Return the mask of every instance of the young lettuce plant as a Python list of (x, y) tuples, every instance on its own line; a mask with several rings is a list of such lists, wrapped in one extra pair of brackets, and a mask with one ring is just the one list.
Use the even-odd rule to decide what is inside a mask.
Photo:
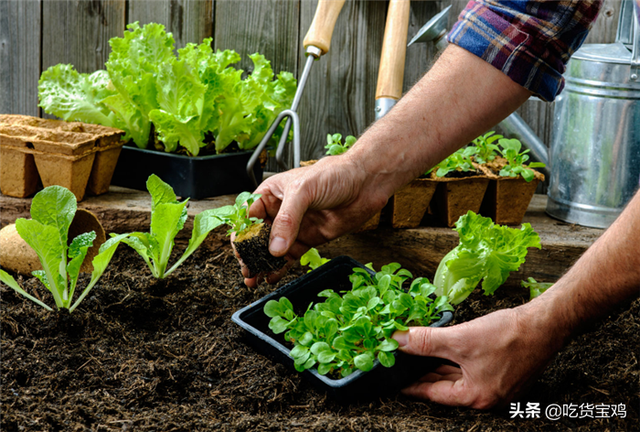
[(475, 155), (478, 150), (474, 147), (466, 147), (458, 150), (443, 161), (437, 166), (436, 177), (444, 177), (451, 172), (455, 171), (468, 172), (477, 171), (473, 164), (471, 157)]
[(474, 158), (478, 163), (483, 164), (494, 160), (499, 149), (498, 145), (494, 144), (498, 140), (503, 138), (503, 135), (495, 134), (494, 130), (489, 132), (474, 139), (472, 143), (477, 150), (474, 156)]
[[(80, 268), (89, 248), (93, 245), (96, 235), (93, 231), (79, 235), (68, 244), (68, 231), (77, 210), (76, 198), (70, 191), (60, 186), (50, 186), (37, 193), (33, 199), (30, 211), (32, 219), (19, 218), (16, 222), (16, 230), (24, 241), (36, 252), (43, 269), (32, 272), (51, 293), (58, 309), (68, 309), (70, 313), (78, 306), (95, 285), (106, 269), (118, 245), (127, 235), (116, 235), (100, 246), (99, 253), (92, 259), (93, 269), (90, 281), (76, 301), (72, 304), (79, 276)], [(12, 276), (0, 269), (0, 280), (23, 296), (50, 311), (53, 309), (22, 289)]]
[(326, 155), (339, 155), (345, 153), (349, 148), (355, 144), (357, 140), (354, 136), (350, 135), (345, 138), (345, 142), (346, 143), (342, 144), (342, 135), (338, 133), (332, 135), (330, 134), (327, 135), (327, 145), (323, 148), (327, 149)]
[(267, 302), (263, 310), (271, 319), (269, 327), (276, 335), (285, 332), (285, 340), (295, 345), (290, 353), (298, 372), (317, 366), (318, 373), (322, 375), (333, 373), (346, 377), (356, 370), (368, 371), (372, 369), (376, 359), (385, 367), (391, 367), (396, 363), (393, 353), (399, 346), (391, 336), (395, 330), (407, 330), (409, 325), (424, 326), (438, 319), (442, 312), (453, 309), (444, 295), (434, 299), (432, 295), (436, 289), (426, 278), (416, 278), (411, 284), (408, 292), (403, 289), (404, 282), (413, 276), (396, 262), (382, 267), (381, 271), (371, 275), (366, 269), (354, 268), (350, 280), (353, 288), (342, 296), (329, 288), (317, 295), (327, 300), (309, 307), (303, 316), (296, 315), (290, 301), (285, 297)]
[(530, 294), (530, 300), (532, 300), (540, 295), (553, 285), (553, 283), (543, 282), (537, 282), (534, 278), (530, 277), (525, 281), (521, 281), (521, 286), (524, 288), (529, 288)]
[(150, 233), (136, 232), (126, 234), (122, 241), (139, 253), (150, 269), (154, 277), (161, 279), (166, 277), (178, 268), (200, 245), (211, 231), (223, 223), (217, 216), (217, 209), (206, 210), (195, 216), (192, 234), (187, 247), (180, 259), (168, 270), (167, 269), (169, 259), (175, 243), (174, 240), (177, 234), (183, 229), (187, 216), (188, 199), (179, 203), (171, 186), (164, 182), (156, 175), (151, 175), (147, 181), (147, 188), (152, 198)]
[(321, 257), (317, 249), (315, 248), (310, 248), (306, 253), (301, 256), (300, 261), (301, 266), (308, 266), (311, 268), (307, 271), (310, 272), (330, 261), (330, 259), (325, 258)]
[(490, 218), (482, 217), (470, 211), (457, 221), (455, 230), (459, 233), (460, 240), (459, 245), (447, 254), (441, 261), (437, 269), (433, 283), (437, 287), (436, 294), (447, 296), (452, 305), (456, 305), (465, 300), (481, 281), (485, 295), (490, 295), (505, 282), (511, 272), (516, 271), (525, 260), (529, 247), (541, 248), (540, 239), (538, 235), (528, 223), (523, 224), (521, 229), (510, 228), (506, 226), (495, 225)]
[(501, 176), (516, 177), (520, 174), (527, 183), (534, 179), (535, 175), (534, 171), (530, 168), (540, 168), (545, 167), (545, 164), (541, 162), (533, 162), (525, 166), (524, 163), (529, 160), (528, 149), (521, 152), (520, 151), (522, 145), (520, 141), (516, 139), (499, 139), (500, 148), (499, 151), (506, 160), (507, 158), (507, 163), (502, 169), (499, 174)]
[(248, 210), (255, 201), (262, 196), (259, 194), (252, 194), (249, 192), (242, 192), (237, 196), (234, 204), (221, 207), (213, 211), (221, 221), (229, 227), (227, 235), (234, 233), (239, 235), (248, 230), (253, 226), (262, 223), (264, 220), (257, 218), (248, 216)]

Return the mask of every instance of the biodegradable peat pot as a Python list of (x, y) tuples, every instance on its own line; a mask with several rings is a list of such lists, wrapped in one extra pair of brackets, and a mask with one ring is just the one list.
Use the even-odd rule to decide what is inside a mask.
[(480, 167), (490, 179), (488, 187), (480, 209), (480, 214), (486, 217), (490, 217), (495, 223), (503, 225), (519, 225), (522, 221), (531, 200), (540, 181), (544, 181), (544, 175), (533, 169), (535, 176), (530, 182), (526, 182), (521, 176), (513, 177), (509, 177), (499, 176), (499, 171), (506, 162), (501, 158)]
[[(246, 166), (253, 152), (249, 151), (234, 153), (193, 157), (153, 150), (140, 149), (129, 145), (123, 147), (112, 180), (112, 184), (139, 190), (146, 190), (146, 181), (151, 174), (155, 174), (172, 187), (178, 196), (198, 199), (242, 192), (248, 190), (252, 190), (256, 187), (246, 174)], [(263, 171), (262, 163), (255, 163), (253, 170), (256, 180), (261, 183)]]
[(281, 269), (286, 265), (286, 260), (282, 257), (275, 257), (271, 255), (268, 249), (271, 229), (271, 225), (260, 223), (252, 226), (247, 230), (235, 238), (234, 245), (236, 251), (252, 275), (256, 275), (260, 273), (270, 273)]
[(434, 172), (431, 173), (432, 180), (438, 183), (431, 205), (433, 213), (437, 215), (441, 221), (450, 227), (454, 226), (459, 217), (465, 214), (470, 210), (476, 213), (479, 212), (489, 181), (489, 177), (485, 175), (481, 170), (478, 175), (474, 174), (463, 177), (436, 177)]
[[(289, 355), (291, 347), (285, 344), (283, 335), (275, 335), (268, 327), (270, 319), (263, 312), (264, 305), (270, 300), (277, 300), (282, 297), (286, 297), (293, 303), (296, 314), (303, 315), (310, 303), (324, 301), (316, 295), (327, 288), (338, 292), (351, 289), (350, 275), (354, 267), (366, 268), (360, 263), (347, 256), (340, 256), (271, 293), (259, 300), (234, 313), (232, 320), (247, 331), (247, 341), (259, 351), (294, 369), (294, 359)], [(320, 390), (324, 391), (337, 400), (344, 403), (375, 398), (381, 395), (393, 394), (423, 376), (443, 361), (439, 359), (408, 355), (395, 351), (396, 363), (392, 368), (386, 368), (376, 361), (372, 370), (365, 372), (357, 370), (345, 378), (333, 379), (319, 374), (316, 369), (305, 370), (302, 375)], [(440, 320), (430, 326), (439, 327), (451, 322), (453, 313), (444, 311)]]
[(427, 178), (419, 178), (414, 180), (399, 190), (390, 199), (391, 223), (394, 228), (415, 228), (419, 226), (421, 221), (424, 216), (436, 190), (437, 183)]
[(76, 122), (69, 122), (18, 115), (0, 115), (0, 164), (2, 191), (6, 195), (23, 197), (31, 195), (39, 188), (37, 176), (40, 177), (43, 186), (58, 185), (68, 188), (80, 202), (88, 189), (89, 193), (98, 194), (107, 192), (113, 171), (122, 143), (121, 138), (123, 131), (107, 127)]
[[(16, 229), (15, 224), (10, 224), (0, 230), (0, 267), (25, 275), (30, 275), (33, 270), (42, 270), (41, 264), (35, 251), (21, 238)], [(87, 232), (92, 231), (96, 232), (96, 238), (93, 245), (88, 251), (84, 261), (81, 266), (81, 272), (89, 273), (93, 271), (92, 259), (99, 253), (99, 248), (106, 240), (106, 235), (103, 227), (95, 215), (89, 211), (84, 209), (77, 209), (75, 216), (69, 228), (68, 237), (69, 244), (77, 235)]]

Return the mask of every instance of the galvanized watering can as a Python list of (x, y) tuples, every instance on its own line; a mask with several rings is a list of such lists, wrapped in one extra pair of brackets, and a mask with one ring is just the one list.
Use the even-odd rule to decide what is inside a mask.
[[(526, 123), (515, 112), (499, 125), (506, 135), (518, 138), (531, 150), (532, 158), (548, 164), (549, 183), (547, 213), (560, 220), (592, 227), (606, 228), (615, 220), (638, 187), (640, 179), (640, 7), (635, 1), (627, 0), (622, 5), (616, 42), (612, 44), (585, 44), (572, 56), (564, 75), (567, 86), (555, 102), (553, 136), (549, 151)], [(448, 9), (441, 12), (422, 28), (411, 43), (430, 41), (442, 45)]]

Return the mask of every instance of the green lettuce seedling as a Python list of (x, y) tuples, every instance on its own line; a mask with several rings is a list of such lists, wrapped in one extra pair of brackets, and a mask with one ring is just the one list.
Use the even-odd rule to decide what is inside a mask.
[(473, 164), (471, 157), (475, 155), (478, 150), (474, 147), (466, 147), (458, 150), (443, 161), (437, 165), (436, 177), (444, 177), (452, 171), (459, 171), (464, 172), (477, 171)]
[(525, 281), (521, 281), (521, 286), (524, 288), (529, 288), (530, 294), (530, 300), (532, 300), (540, 295), (553, 285), (553, 283), (541, 282), (537, 282), (534, 278), (530, 277)]
[(472, 143), (477, 150), (474, 157), (478, 163), (483, 164), (494, 160), (496, 156), (499, 149), (498, 145), (493, 144), (504, 136), (497, 134), (493, 131), (491, 131), (474, 139)]
[(433, 283), (437, 287), (436, 294), (447, 296), (452, 305), (456, 305), (465, 300), (481, 281), (485, 295), (490, 295), (505, 282), (511, 272), (516, 271), (525, 260), (529, 247), (541, 248), (540, 239), (538, 235), (528, 223), (523, 224), (521, 229), (510, 228), (506, 226), (495, 225), (490, 218), (485, 218), (470, 211), (457, 221), (455, 230), (459, 233), (460, 240), (459, 245), (447, 254), (441, 261), (437, 269)]
[[(60, 186), (48, 186), (33, 197), (30, 211), (32, 219), (19, 218), (16, 222), (16, 230), (23, 240), (36, 252), (43, 269), (32, 272), (51, 293), (58, 309), (67, 309), (71, 312), (78, 306), (95, 285), (106, 269), (118, 245), (127, 235), (116, 235), (101, 246), (98, 254), (92, 259), (93, 269), (90, 281), (76, 301), (72, 304), (82, 262), (97, 235), (93, 231), (79, 235), (68, 244), (68, 231), (77, 210), (77, 202), (75, 196), (68, 190)], [(28, 293), (20, 287), (13, 277), (0, 269), (0, 280), (20, 294), (48, 310), (53, 310), (48, 305)]]
[(381, 271), (371, 275), (366, 269), (354, 268), (350, 280), (353, 288), (342, 296), (329, 288), (317, 295), (327, 299), (323, 302), (310, 306), (303, 316), (296, 315), (290, 301), (285, 297), (267, 302), (263, 310), (271, 319), (269, 327), (276, 335), (285, 332), (285, 340), (295, 344), (290, 353), (298, 372), (317, 366), (318, 373), (324, 375), (335, 372), (344, 378), (356, 370), (370, 371), (377, 359), (384, 367), (391, 367), (396, 363), (393, 353), (399, 345), (391, 336), (396, 330), (408, 330), (408, 326), (425, 326), (438, 319), (443, 311), (453, 310), (445, 295), (434, 299), (432, 295), (436, 289), (426, 278), (416, 278), (411, 284), (407, 293), (403, 287), (404, 282), (413, 276), (396, 262), (382, 267)]
[(213, 214), (229, 227), (226, 235), (229, 235), (233, 233), (240, 234), (247, 230), (252, 226), (263, 222), (263, 220), (255, 217), (248, 217), (248, 210), (255, 201), (262, 196), (259, 194), (253, 194), (249, 192), (242, 192), (237, 196), (234, 204), (225, 206), (212, 210)]
[(504, 166), (500, 172), (500, 176), (516, 177), (520, 174), (527, 183), (534, 179), (535, 175), (534, 171), (530, 168), (540, 168), (545, 167), (545, 164), (541, 162), (533, 162), (525, 166), (524, 163), (529, 160), (528, 149), (521, 152), (520, 151), (522, 145), (520, 141), (516, 139), (500, 139), (499, 142), (500, 147), (499, 151), (506, 160), (507, 158), (507, 165)]
[(349, 148), (355, 144), (357, 140), (354, 136), (350, 135), (346, 137), (344, 145), (342, 142), (342, 135), (338, 133), (332, 135), (330, 134), (327, 135), (327, 145), (323, 148), (327, 149), (326, 155), (339, 155), (345, 153)]
[(146, 233), (140, 232), (127, 233), (123, 241), (141, 255), (155, 277), (159, 279), (165, 278), (178, 268), (200, 245), (211, 231), (223, 223), (217, 216), (217, 209), (206, 210), (195, 216), (191, 238), (186, 249), (180, 259), (168, 270), (167, 269), (169, 259), (175, 243), (174, 240), (177, 234), (183, 229), (187, 216), (188, 199), (179, 203), (171, 186), (164, 182), (156, 175), (151, 175), (146, 184), (152, 200), (150, 232)]
[(303, 267), (307, 265), (311, 268), (307, 271), (310, 272), (315, 269), (330, 261), (330, 259), (325, 258), (321, 257), (317, 249), (311, 247), (306, 253), (301, 256), (300, 263)]

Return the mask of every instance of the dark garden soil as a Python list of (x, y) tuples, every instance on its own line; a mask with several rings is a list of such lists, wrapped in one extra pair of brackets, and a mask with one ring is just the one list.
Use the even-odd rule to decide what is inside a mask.
[[(550, 404), (625, 404), (627, 418), (545, 420), (511, 419), (508, 408), (485, 412), (441, 406), (394, 395), (367, 403), (342, 406), (316, 391), (295, 372), (260, 355), (244, 343), (242, 330), (229, 320), (233, 312), (275, 289), (265, 284), (254, 290), (244, 287), (236, 262), (229, 249), (200, 250), (165, 282), (152, 279), (142, 260), (122, 244), (102, 280), (74, 314), (46, 312), (3, 285), (0, 289), (2, 337), (1, 431), (199, 431), (203, 430), (396, 431), (428, 430), (441, 431), (541, 431), (556, 430), (639, 431), (639, 399), (638, 350), (640, 346), (639, 301), (620, 309), (579, 337), (560, 354), (521, 402), (539, 402), (543, 408)], [(496, 309), (516, 306), (527, 300), (522, 292), (507, 288), (488, 298), (475, 293), (458, 309), (456, 322), (466, 321)], [(19, 283), (52, 302), (35, 278), (24, 278)], [(88, 275), (78, 285), (85, 286)]]

